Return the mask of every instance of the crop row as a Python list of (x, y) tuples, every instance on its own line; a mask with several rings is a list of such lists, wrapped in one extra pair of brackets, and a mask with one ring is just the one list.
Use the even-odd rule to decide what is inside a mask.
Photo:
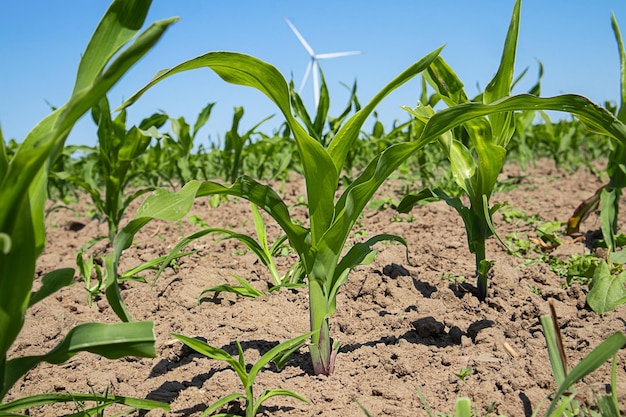
[[(306, 401), (301, 395), (280, 388), (253, 395), (254, 378), (270, 360), (281, 367), (294, 351), (307, 344), (315, 375), (332, 375), (340, 343), (334, 340), (329, 322), (337, 307), (337, 296), (353, 268), (372, 259), (373, 245), (384, 240), (407, 245), (402, 236), (383, 233), (351, 246), (346, 244), (363, 211), (390, 176), (405, 175), (415, 182), (396, 210), (407, 213), (417, 204), (441, 199), (457, 211), (465, 226), (468, 248), (475, 257), (476, 298), (487, 299), (491, 266), (485, 243), (493, 235), (507, 247), (511, 245), (499, 237), (491, 218), (502, 206), (491, 202), (504, 166), (513, 154), (520, 163), (532, 163), (537, 154), (545, 154), (566, 167), (590, 162), (593, 157), (606, 159), (608, 182), (571, 214), (568, 233), (576, 233), (580, 222), (599, 207), (605, 257), (593, 264), (588, 305), (600, 314), (626, 303), (624, 237), (617, 230), (620, 197), (626, 182), (626, 55), (616, 19), (612, 19), (623, 68), (620, 109), (602, 107), (579, 95), (540, 96), (541, 70), (536, 85), (526, 94), (513, 95), (515, 58), (522, 1), (516, 1), (497, 74), (478, 96), (468, 97), (461, 80), (443, 58), (443, 47), (432, 51), (389, 82), (363, 107), (356, 98), (356, 86), (341, 116), (329, 117), (329, 95), (322, 76), (319, 104), (314, 115), (309, 114), (291, 84), (271, 65), (253, 57), (233, 52), (210, 52), (159, 73), (113, 113), (105, 94), (154, 45), (176, 19), (157, 21), (137, 36), (149, 6), (143, 1), (114, 0), (98, 26), (82, 57), (71, 99), (40, 122), (21, 143), (0, 141), (0, 389), (0, 401), (20, 378), (42, 361), (57, 364), (84, 350), (112, 359), (128, 356), (155, 356), (153, 323), (134, 321), (124, 304), (119, 284), (147, 269), (163, 269), (178, 257), (185, 256), (184, 247), (201, 236), (214, 233), (243, 242), (270, 270), (274, 288), (305, 287), (309, 298), (310, 332), (277, 345), (249, 369), (240, 346), (237, 360), (222, 350), (181, 334), (172, 335), (194, 350), (227, 363), (238, 373), (246, 392), (227, 395), (204, 411), (206, 415), (239, 398), (245, 401), (246, 416), (254, 416), (263, 402), (275, 395), (287, 395)], [(44, 276), (39, 290), (32, 291), (38, 258), (45, 246), (45, 207), (49, 197), (68, 202), (77, 188), (87, 193), (108, 229), (109, 252), (98, 262), (81, 250), (77, 255), (77, 267), (92, 297), (104, 293), (120, 324), (87, 323), (71, 329), (58, 346), (42, 356), (7, 358), (7, 353), (22, 329), (27, 308), (73, 281), (73, 269), (58, 269)], [(207, 149), (193, 145), (199, 129), (209, 121), (213, 102), (202, 109), (192, 128), (185, 120), (159, 112), (128, 128), (125, 110), (154, 85), (180, 73), (207, 67), (227, 82), (258, 89), (278, 108), (286, 123), (271, 136), (260, 133), (261, 122), (242, 135), (238, 129), (244, 108), (237, 108), (223, 144), (213, 144)], [(256, 236), (241, 235), (227, 229), (206, 228), (182, 239), (170, 253), (124, 273), (119, 271), (120, 260), (136, 234), (152, 220), (179, 221), (188, 214), (195, 200), (207, 196), (216, 206), (225, 198), (239, 198), (252, 203)], [(545, 415), (572, 415), (574, 396), (568, 392), (572, 384), (612, 357), (626, 342), (624, 334), (615, 333), (570, 372), (565, 368), (556, 325), (545, 318), (544, 327), (558, 388)], [(368, 134), (362, 128), (385, 96), (420, 74), (424, 90), (416, 108), (405, 108), (410, 120), (387, 131), (379, 121)], [(96, 413), (115, 401), (136, 408), (169, 407), (164, 403), (106, 395), (41, 395), (0, 404), (0, 413), (11, 413), (44, 403), (90, 399), (99, 404), (87, 413)], [(305, 210), (306, 225), (266, 181), (285, 178), (295, 171), (305, 177), (305, 200), (298, 210)], [(65, 147), (65, 140), (77, 120), (89, 110), (98, 128), (98, 144), (93, 147)], [(298, 262), (282, 277), (272, 261), (282, 247), (297, 253)], [(270, 246), (260, 210), (266, 212), (285, 234)], [(614, 393), (598, 403), (606, 415), (620, 414)], [(577, 121), (551, 122), (545, 111), (561, 111), (577, 117)], [(240, 278), (241, 287), (218, 288), (254, 297), (254, 289)], [(131, 202), (144, 198), (131, 221), (121, 224)], [(459, 401), (459, 416), (470, 411), (466, 400)]]

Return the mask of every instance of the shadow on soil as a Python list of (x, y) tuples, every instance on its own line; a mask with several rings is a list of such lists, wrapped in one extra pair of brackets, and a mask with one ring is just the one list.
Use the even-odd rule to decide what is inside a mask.
[(419, 319), (411, 323), (412, 329), (405, 333), (399, 336), (386, 336), (377, 340), (347, 345), (343, 345), (340, 349), (340, 353), (348, 353), (359, 349), (365, 346), (372, 347), (382, 343), (386, 345), (396, 345), (401, 338), (412, 344), (420, 344), (442, 348), (461, 345), (463, 335), (469, 337), (474, 343), (478, 333), (482, 330), (493, 326), (496, 323), (491, 320), (482, 319), (472, 323), (468, 327), (466, 331), (462, 331), (458, 326), (453, 326), (446, 333), (444, 324), (430, 316)]

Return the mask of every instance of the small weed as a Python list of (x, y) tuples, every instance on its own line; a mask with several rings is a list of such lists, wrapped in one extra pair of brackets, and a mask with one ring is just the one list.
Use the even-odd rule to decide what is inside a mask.
[(542, 291), (536, 286), (532, 285), (528, 285), (528, 287), (533, 294), (540, 296), (542, 296)]
[(469, 366), (465, 368), (462, 368), (457, 372), (452, 373), (460, 380), (464, 382), (471, 376), (473, 372), (473, 368)]
[(442, 273), (442, 277), (441, 275), (442, 280), (448, 281), (452, 284), (458, 285), (462, 284), (466, 282), (465, 276), (451, 273)]
[(197, 215), (191, 215), (193, 216), (189, 216), (188, 221), (189, 224), (197, 226), (201, 228), (208, 228), (209, 226), (210, 225), (199, 216)]

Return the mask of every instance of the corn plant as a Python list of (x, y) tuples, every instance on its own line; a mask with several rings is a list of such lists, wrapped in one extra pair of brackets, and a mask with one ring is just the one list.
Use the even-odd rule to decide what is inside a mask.
[[(255, 398), (253, 389), (255, 380), (259, 372), (270, 362), (274, 362), (279, 369), (283, 368), (291, 354), (303, 345), (310, 334), (305, 334), (281, 343), (262, 355), (256, 363), (248, 370), (245, 362), (244, 353), (240, 343), (236, 341), (238, 353), (238, 358), (236, 359), (223, 349), (217, 348), (197, 339), (178, 334), (171, 335), (195, 351), (212, 359), (226, 362), (237, 374), (244, 387), (245, 393), (231, 393), (221, 398), (204, 410), (201, 416), (205, 416), (236, 400), (241, 399), (245, 400), (245, 417), (254, 417), (258, 412), (261, 405), (271, 397), (280, 396), (289, 396), (309, 404), (306, 398), (290, 390), (278, 388), (269, 390), (264, 389), (260, 395)], [(214, 416), (228, 417), (236, 415), (220, 413)]]
[(244, 160), (246, 156), (244, 150), (246, 145), (252, 142), (252, 135), (257, 132), (258, 127), (273, 116), (267, 117), (259, 122), (242, 134), (239, 133), (239, 124), (244, 114), (244, 108), (240, 106), (235, 107), (231, 128), (225, 133), (224, 146), (220, 153), (221, 159), (221, 166), (223, 170), (223, 179), (227, 182), (233, 183), (239, 175), (243, 174)]
[(208, 103), (199, 113), (192, 129), (183, 116), (176, 118), (172, 117), (163, 112), (153, 115), (152, 118), (164, 122), (169, 120), (171, 132), (161, 134), (157, 130), (163, 123), (155, 123), (151, 126), (147, 125), (140, 126), (141, 131), (146, 135), (156, 139), (157, 143), (155, 147), (142, 154), (145, 165), (149, 167), (143, 171), (158, 172), (161, 178), (173, 185), (172, 181), (183, 184), (192, 179), (197, 178), (200, 170), (196, 165), (192, 153), (195, 140), (199, 130), (208, 122), (215, 103)]
[[(133, 169), (135, 160), (144, 154), (152, 139), (148, 132), (152, 132), (164, 124), (167, 119), (163, 114), (157, 113), (142, 120), (138, 127), (126, 128), (126, 111), (122, 111), (112, 120), (108, 101), (105, 96), (92, 110), (92, 115), (98, 127), (98, 143), (87, 155), (91, 163), (88, 169), (78, 175), (71, 175), (62, 177), (68, 182), (84, 190), (90, 195), (99, 215), (103, 217), (108, 226), (107, 241), (111, 248), (120, 230), (121, 221), (133, 201), (154, 189), (154, 186), (142, 187), (127, 196), (127, 190), (133, 180), (140, 175), (146, 175), (145, 171)], [(85, 282), (85, 286), (89, 294), (89, 304), (105, 287), (105, 283), (110, 280), (109, 276), (115, 273), (117, 281), (132, 280), (145, 281), (138, 274), (143, 271), (157, 267), (166, 257), (160, 257), (146, 262), (117, 276), (118, 271), (106, 266), (112, 265), (105, 262), (104, 271), (91, 255), (86, 257), (85, 252), (90, 246), (102, 239), (97, 236), (78, 252), (76, 258), (77, 267)], [(104, 181), (104, 189), (102, 193), (98, 176)], [(184, 156), (175, 159), (181, 161)], [(178, 257), (186, 255), (178, 253)]]
[[(412, 141), (393, 145), (380, 152), (354, 180), (341, 191), (339, 184), (339, 178), (348, 153), (357, 141), (362, 125), (383, 98), (411, 78), (438, 62), (439, 48), (413, 64), (385, 86), (371, 101), (348, 119), (326, 147), (309, 135), (304, 127), (294, 118), (290, 100), (290, 90), (284, 78), (276, 68), (254, 57), (232, 52), (210, 52), (158, 73), (148, 84), (132, 96), (123, 106), (130, 105), (152, 86), (172, 75), (192, 69), (209, 67), (227, 82), (257, 88), (278, 106), (292, 133), (298, 148), (305, 178), (309, 227), (305, 227), (292, 220), (287, 206), (272, 188), (244, 175), (233, 184), (228, 186), (212, 181), (186, 185), (196, 187), (196, 197), (218, 194), (232, 195), (251, 201), (273, 217), (286, 234), (290, 243), (301, 259), (308, 281), (310, 322), (313, 333), (310, 351), (315, 374), (332, 374), (340, 343), (332, 341), (329, 321), (336, 308), (336, 296), (352, 268), (371, 258), (373, 245), (383, 240), (405, 243), (401, 237), (385, 234), (375, 236), (364, 242), (356, 243), (343, 255), (349, 235), (363, 210), (379, 187), (402, 163), (450, 130), (475, 119), (490, 115), (494, 117), (495, 130), (501, 134), (510, 133), (511, 112), (518, 110), (558, 110), (573, 113), (586, 123), (626, 144), (626, 127), (611, 114), (582, 96), (566, 95), (549, 98), (541, 98), (526, 94), (508, 97), (507, 82), (498, 82), (488, 88), (486, 103), (469, 102), (458, 104), (417, 120), (422, 133)], [(502, 156), (501, 146), (492, 145), (497, 155)], [(519, 19), (519, 1), (515, 9), (514, 17)], [(471, 126), (486, 127), (480, 120)], [(451, 145), (450, 149), (456, 152), (461, 148)], [(488, 169), (488, 180), (495, 174)], [(498, 75), (497, 80), (506, 76)]]
[[(201, 234), (208, 233), (222, 233), (227, 235), (219, 240), (235, 239), (238, 240), (257, 256), (261, 263), (266, 266), (271, 277), (272, 281), (269, 290), (270, 292), (278, 290), (283, 287), (293, 289), (304, 286), (302, 279), (302, 266), (298, 263), (292, 266), (286, 273), (281, 275), (276, 264), (275, 259), (282, 250), (287, 248), (287, 236), (283, 235), (276, 239), (270, 246), (263, 218), (258, 208), (255, 204), (251, 204), (257, 240), (248, 235), (234, 232), (228, 229), (214, 228), (205, 229)], [(241, 285), (237, 286), (225, 285), (227, 284), (219, 285), (203, 291), (200, 295), (201, 297), (210, 292), (229, 292), (253, 298), (266, 294), (254, 288), (242, 278), (235, 275), (232, 276), (238, 280)]]
[[(98, 127), (98, 143), (85, 157), (93, 161), (91, 168), (97, 171), (80, 172), (61, 178), (87, 192), (90, 196), (99, 214), (106, 221), (108, 228), (107, 238), (112, 241), (117, 233), (123, 216), (131, 203), (143, 194), (152, 191), (151, 187), (141, 188), (129, 196), (125, 195), (129, 185), (135, 176), (144, 174), (132, 169), (134, 161), (144, 153), (151, 142), (151, 138), (141, 132), (155, 126), (159, 127), (164, 121), (157, 114), (143, 120), (138, 127), (134, 126), (127, 130), (126, 125), (126, 112), (122, 111), (112, 120), (108, 100), (104, 97), (97, 105), (92, 108), (92, 116)], [(101, 193), (99, 176), (104, 183), (104, 189)]]
[[(428, 128), (438, 114), (457, 114), (465, 120), (454, 129), (442, 130), (438, 142), (449, 158), (452, 173), (458, 185), (469, 198), (469, 208), (459, 198), (449, 196), (442, 190), (406, 197), (398, 207), (398, 211), (407, 212), (419, 201), (425, 197), (435, 196), (444, 200), (460, 214), (465, 225), (470, 251), (475, 255), (478, 296), (482, 301), (487, 297), (488, 277), (493, 261), (487, 259), (485, 242), (491, 235), (497, 235), (491, 217), (501, 205), (490, 206), (490, 199), (495, 189), (498, 176), (506, 161), (507, 147), (515, 128), (514, 111), (560, 110), (570, 112), (593, 129), (607, 134), (623, 144), (626, 127), (609, 112), (581, 96), (565, 95), (549, 98), (540, 98), (532, 94), (509, 96), (514, 83), (513, 74), (519, 26), (521, 1), (517, 0), (515, 5), (498, 71), (481, 95), (474, 100), (469, 100), (463, 88), (463, 84), (442, 58), (438, 58), (428, 70), (427, 78), (449, 108), (436, 114), (430, 105), (421, 105), (414, 109), (405, 107), (416, 119), (422, 121)], [(499, 112), (484, 112), (478, 109), (488, 109), (500, 106)], [(538, 92), (539, 86), (530, 91)], [(589, 103), (586, 109), (584, 103)]]
[(366, 242), (355, 244), (342, 258), (342, 252), (352, 228), (370, 198), (395, 167), (394, 163), (381, 163), (380, 170), (375, 169), (378, 161), (374, 161), (361, 177), (349, 187), (337, 201), (333, 201), (339, 187), (339, 173), (350, 148), (358, 138), (361, 126), (378, 103), (390, 92), (427, 67), (438, 54), (436, 50), (410, 67), (381, 90), (370, 103), (350, 118), (337, 133), (327, 148), (308, 134), (304, 127), (295, 120), (290, 103), (290, 90), (283, 76), (272, 66), (250, 56), (226, 52), (209, 53), (164, 72), (146, 87), (130, 99), (129, 104), (135, 100), (150, 86), (170, 75), (187, 69), (208, 66), (229, 82), (255, 87), (266, 94), (280, 109), (294, 135), (304, 170), (306, 181), (310, 227), (303, 227), (292, 220), (287, 206), (272, 188), (261, 184), (249, 177), (242, 176), (230, 187), (214, 182), (197, 183), (196, 197), (215, 194), (233, 195), (249, 200), (270, 214), (284, 231), (290, 243), (300, 257), (308, 281), (310, 301), (310, 320), (313, 333), (310, 351), (316, 374), (332, 374), (339, 343), (332, 343), (329, 331), (329, 320), (336, 308), (336, 297), (340, 288), (346, 281), (350, 270), (365, 260), (372, 252), (371, 246), (382, 240), (393, 240), (405, 243), (398, 236), (384, 235), (375, 236)]
[[(57, 346), (43, 355), (8, 358), (8, 351), (22, 329), (27, 308), (70, 283), (73, 277), (73, 269), (62, 269), (50, 272), (43, 278), (41, 289), (32, 291), (38, 258), (45, 246), (44, 204), (46, 200), (47, 178), (50, 166), (63, 147), (66, 138), (77, 120), (92, 107), (98, 105), (110, 88), (143, 56), (153, 47), (167, 28), (177, 19), (173, 18), (155, 22), (131, 43), (144, 21), (150, 5), (149, 1), (116, 1), (110, 5), (91, 38), (80, 62), (73, 91), (69, 101), (39, 122), (29, 133), (9, 159), (3, 138), (0, 132), (0, 188), (2, 204), (0, 208), (0, 414), (20, 415), (15, 412), (34, 406), (65, 401), (74, 401), (75, 395), (42, 394), (7, 402), (2, 401), (15, 382), (27, 372), (41, 362), (62, 363), (80, 351), (87, 351), (112, 359), (128, 356), (155, 357), (153, 326), (152, 322), (122, 323), (112, 324), (86, 323), (73, 327)], [(90, 396), (96, 401), (125, 402), (123, 398)], [(133, 400), (141, 408), (154, 408), (156, 402)], [(157, 406), (167, 409), (165, 403)]]

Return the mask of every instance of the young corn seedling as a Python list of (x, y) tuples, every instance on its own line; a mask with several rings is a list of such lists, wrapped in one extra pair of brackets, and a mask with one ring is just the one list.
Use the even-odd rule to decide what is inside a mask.
[[(449, 196), (441, 189), (435, 190), (433, 194), (444, 200), (460, 214), (465, 225), (470, 251), (475, 254), (478, 295), (479, 299), (484, 300), (487, 294), (487, 281), (492, 262), (486, 258), (485, 242), (494, 232), (491, 222), (491, 216), (499, 207), (490, 207), (489, 201), (506, 158), (506, 146), (511, 138), (514, 130), (513, 113), (500, 113), (481, 118), (473, 119), (461, 127), (442, 135), (439, 142), (450, 162), (450, 167), (457, 184), (469, 198), (470, 206), (465, 206), (459, 198)], [(517, 1), (511, 20), (499, 69), (482, 96), (483, 103), (488, 104), (509, 95), (513, 81), (513, 74), (521, 4)], [(443, 59), (439, 58), (429, 69), (426, 77), (443, 101), (449, 106), (470, 102), (463, 88), (463, 84)], [(415, 117), (427, 119), (434, 114), (432, 108), (428, 106), (415, 109), (408, 109)], [(402, 212), (408, 212), (418, 200), (412, 195), (402, 201), (397, 209)]]
[[(197, 339), (178, 334), (171, 335), (195, 351), (212, 359), (223, 361), (230, 365), (237, 374), (244, 387), (245, 393), (231, 393), (221, 398), (202, 412), (201, 416), (206, 416), (216, 411), (231, 402), (242, 398), (245, 402), (245, 417), (254, 417), (258, 412), (261, 405), (271, 397), (280, 396), (289, 396), (309, 404), (307, 399), (292, 391), (278, 388), (269, 390), (264, 389), (260, 395), (255, 398), (253, 389), (255, 380), (259, 372), (270, 362), (274, 362), (279, 369), (283, 368), (291, 354), (302, 346), (310, 335), (309, 333), (286, 341), (276, 346), (267, 352), (248, 370), (245, 362), (244, 353), (240, 343), (236, 341), (238, 352), (238, 359), (234, 358), (223, 349), (217, 348)], [(214, 416), (235, 416), (232, 414), (218, 414)]]
[[(160, 138), (167, 143), (162, 146), (168, 150), (166, 161), (170, 164), (175, 164), (171, 169), (167, 170), (169, 178), (177, 178), (182, 185), (191, 180), (198, 177), (197, 168), (193, 166), (192, 159), (192, 153), (195, 139), (199, 131), (208, 121), (215, 103), (208, 103), (200, 112), (197, 117), (192, 130), (189, 125), (182, 116), (178, 118), (167, 116), (170, 122), (172, 134), (159, 135), (153, 131), (145, 132), (156, 138)], [(175, 172), (175, 176), (171, 175)]]
[(346, 281), (350, 270), (370, 256), (374, 244), (382, 240), (393, 240), (404, 243), (403, 239), (389, 235), (376, 236), (363, 243), (355, 244), (346, 254), (342, 253), (351, 230), (366, 205), (376, 190), (401, 161), (391, 158), (381, 161), (377, 158), (357, 181), (353, 182), (336, 202), (335, 196), (339, 190), (339, 176), (348, 152), (357, 139), (362, 125), (378, 103), (393, 90), (426, 68), (438, 54), (438, 49), (416, 63), (383, 88), (368, 105), (352, 116), (339, 130), (327, 147), (309, 135), (304, 127), (294, 118), (291, 106), (291, 92), (283, 76), (273, 67), (255, 58), (241, 54), (225, 52), (208, 53), (164, 72), (128, 101), (130, 105), (149, 87), (169, 76), (181, 71), (208, 66), (227, 81), (256, 88), (263, 92), (278, 106), (286, 120), (297, 144), (306, 182), (310, 227), (304, 227), (293, 221), (287, 206), (273, 189), (243, 175), (231, 187), (214, 182), (196, 183), (197, 191), (195, 197), (217, 194), (233, 195), (249, 200), (272, 216), (285, 233), (290, 244), (298, 254), (307, 279), (309, 291), (311, 328), (314, 332), (310, 349), (315, 374), (332, 374), (339, 343), (332, 343), (329, 321), (336, 308), (336, 297), (340, 288)]
[[(91, 168), (100, 172), (87, 171), (92, 175), (86, 175), (82, 172), (62, 178), (87, 192), (90, 196), (101, 217), (106, 221), (108, 228), (107, 238), (111, 243), (118, 232), (122, 218), (132, 201), (144, 194), (153, 191), (152, 187), (142, 188), (127, 197), (125, 193), (131, 180), (140, 173), (132, 169), (134, 161), (144, 153), (152, 139), (141, 132), (154, 126), (158, 127), (164, 123), (164, 119), (157, 114), (143, 120), (138, 127), (126, 128), (126, 112), (122, 111), (112, 120), (108, 101), (105, 97), (92, 108), (92, 116), (98, 127), (98, 144), (87, 154), (86, 158), (92, 161)], [(104, 182), (104, 192), (101, 192), (101, 185), (97, 179), (99, 175)]]
[[(569, 112), (598, 132), (606, 132), (620, 143), (624, 143), (626, 127), (606, 110), (590, 102), (582, 96), (565, 95), (548, 98), (539, 98), (532, 94), (510, 95), (514, 83), (513, 74), (519, 26), (521, 1), (517, 0), (515, 4), (504, 47), (499, 69), (482, 95), (473, 100), (468, 100), (462, 82), (440, 56), (429, 68), (426, 77), (449, 108), (436, 113), (429, 105), (421, 105), (414, 109), (404, 108), (425, 125), (425, 132), (431, 126), (435, 129), (442, 127), (441, 118), (458, 117), (452, 128), (440, 129), (439, 144), (448, 157), (452, 173), (457, 184), (469, 198), (469, 207), (464, 204), (460, 198), (450, 196), (440, 189), (406, 197), (397, 208), (402, 212), (408, 212), (420, 201), (434, 196), (444, 200), (460, 214), (466, 229), (469, 249), (475, 256), (475, 268), (477, 279), (478, 298), (483, 300), (487, 297), (488, 277), (493, 261), (486, 259), (486, 240), (493, 235), (497, 235), (491, 218), (501, 205), (491, 205), (490, 200), (497, 184), (498, 176), (506, 161), (507, 147), (515, 128), (514, 111), (556, 110)], [(539, 91), (539, 84), (530, 91), (534, 93)]]
[(73, 92), (68, 102), (40, 121), (29, 133), (10, 158), (6, 151), (4, 140), (0, 131), (0, 190), (2, 203), (0, 207), (0, 415), (21, 415), (18, 411), (40, 405), (89, 399), (96, 401), (132, 403), (133, 407), (150, 409), (156, 407), (168, 409), (167, 405), (155, 402), (89, 394), (44, 394), (27, 397), (8, 402), (3, 401), (11, 387), (26, 373), (41, 362), (61, 364), (82, 350), (113, 359), (129, 356), (155, 357), (153, 322), (119, 323), (113, 324), (85, 323), (72, 328), (56, 347), (43, 355), (8, 358), (8, 350), (22, 330), (27, 308), (72, 282), (73, 269), (55, 270), (45, 275), (39, 290), (33, 291), (37, 261), (45, 246), (44, 204), (46, 200), (47, 178), (50, 165), (63, 147), (66, 138), (79, 118), (102, 100), (108, 90), (142, 57), (152, 48), (175, 19), (157, 21), (131, 42), (144, 22), (149, 6), (147, 1), (117, 0), (112, 3), (97, 27), (81, 59)]
[(219, 153), (221, 157), (221, 163), (219, 164), (223, 170), (223, 179), (229, 183), (233, 183), (239, 175), (243, 174), (244, 170), (244, 150), (247, 143), (251, 142), (253, 134), (257, 131), (258, 127), (273, 116), (268, 117), (262, 120), (246, 131), (243, 135), (239, 133), (239, 124), (244, 114), (244, 108), (240, 106), (235, 108), (232, 124), (230, 130), (225, 133), (224, 146), (223, 150)]
[[(335, 311), (337, 294), (353, 268), (369, 259), (373, 253), (372, 246), (380, 241), (389, 240), (406, 243), (398, 236), (384, 234), (375, 236), (364, 242), (355, 244), (343, 253), (348, 237), (363, 210), (384, 181), (405, 161), (450, 130), (478, 118), (492, 115), (495, 133), (502, 135), (510, 131), (511, 111), (536, 109), (568, 111), (595, 128), (626, 143), (626, 128), (609, 113), (583, 97), (574, 95), (540, 98), (530, 95), (504, 97), (508, 90), (506, 82), (499, 82), (488, 88), (487, 99), (484, 103), (471, 102), (458, 104), (416, 121), (420, 132), (413, 141), (394, 144), (377, 154), (360, 174), (341, 191), (339, 178), (349, 152), (354, 147), (363, 124), (384, 97), (410, 79), (438, 62), (437, 58), (441, 49), (437, 49), (412, 65), (384, 87), (371, 101), (348, 119), (326, 147), (309, 135), (304, 127), (293, 117), (288, 84), (276, 68), (254, 57), (230, 52), (210, 52), (158, 73), (148, 84), (129, 99), (123, 106), (129, 106), (151, 87), (172, 75), (192, 69), (209, 67), (227, 82), (256, 88), (277, 105), (290, 129), (297, 145), (305, 179), (309, 226), (305, 227), (292, 220), (287, 206), (273, 189), (247, 176), (240, 176), (235, 183), (228, 186), (213, 181), (188, 183), (188, 187), (197, 189), (194, 198), (218, 194), (232, 195), (251, 201), (273, 217), (286, 234), (290, 244), (298, 254), (304, 268), (308, 283), (310, 323), (313, 332), (310, 349), (314, 373), (331, 375), (340, 343), (332, 341), (329, 321)], [(499, 145), (487, 146), (489, 150), (494, 147), (497, 157), (502, 157)], [(482, 118), (471, 126), (487, 128)], [(459, 145), (451, 144), (450, 151), (459, 152)], [(492, 170), (488, 170), (486, 180), (495, 175)], [(519, 2), (514, 17), (519, 18)], [(486, 216), (483, 210), (480, 222)]]
[[(258, 207), (254, 204), (251, 204), (257, 240), (246, 234), (238, 233), (225, 229), (206, 229), (202, 232), (214, 233), (222, 233), (227, 235), (219, 240), (233, 239), (237, 239), (256, 255), (263, 265), (267, 267), (271, 277), (272, 283), (269, 289), (270, 292), (278, 290), (283, 287), (292, 289), (299, 288), (304, 286), (301, 275), (301, 265), (297, 264), (290, 268), (282, 277), (275, 262), (276, 257), (281, 250), (288, 247), (286, 241), (288, 236), (284, 235), (275, 240), (271, 246), (269, 245), (264, 221)], [(254, 298), (266, 294), (251, 286), (247, 281), (240, 277), (234, 275), (232, 276), (240, 282), (241, 286), (221, 285), (202, 291), (199, 298), (210, 292), (230, 292), (245, 296)]]

